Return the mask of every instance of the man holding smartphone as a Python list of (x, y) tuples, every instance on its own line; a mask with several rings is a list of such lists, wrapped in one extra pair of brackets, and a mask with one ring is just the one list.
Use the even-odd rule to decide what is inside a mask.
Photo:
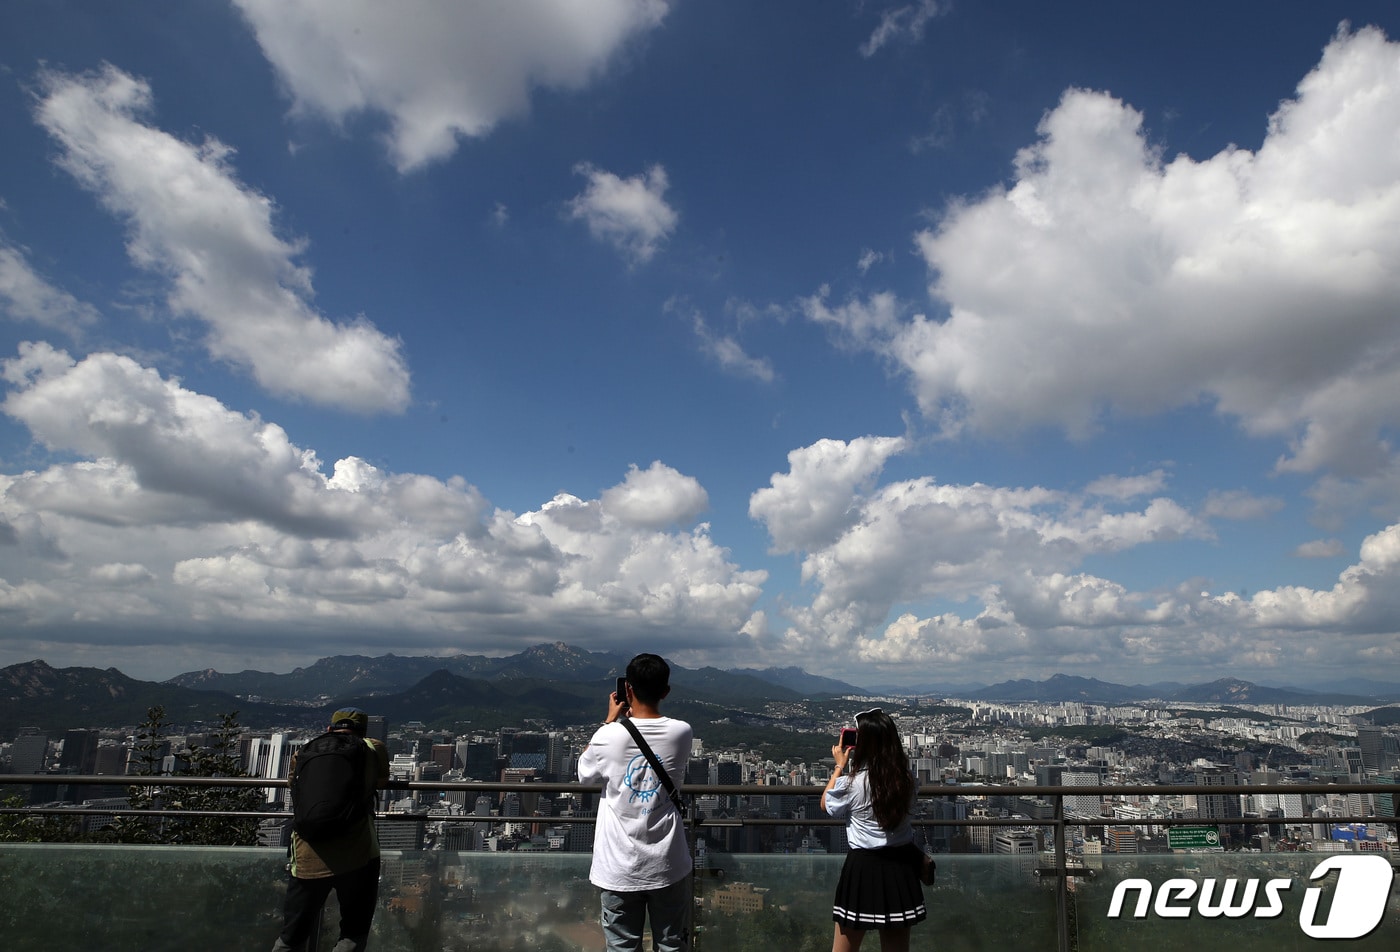
[(684, 819), (668, 795), (664, 783), (620, 719), (628, 716), (673, 782), (682, 777), (692, 749), (692, 729), (686, 722), (661, 715), (660, 704), (669, 692), (669, 665), (656, 654), (639, 654), (628, 663), (625, 682), (609, 694), (607, 718), (579, 757), (578, 775), (580, 782), (604, 784), (597, 819), (590, 881), (601, 889), (602, 923), (608, 952), (640, 952), (645, 921), (649, 920), (655, 952), (687, 952), (689, 948), (691, 862)]

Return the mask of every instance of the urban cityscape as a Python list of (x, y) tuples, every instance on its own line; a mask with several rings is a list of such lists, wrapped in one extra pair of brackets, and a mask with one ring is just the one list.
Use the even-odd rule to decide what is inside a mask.
[[(1394, 725), (1357, 724), (1371, 708), (1330, 706), (1172, 711), (1147, 704), (997, 703), (895, 697), (846, 699), (859, 704), (883, 703), (899, 713), (910, 761), (922, 785), (990, 784), (1007, 788), (1004, 797), (965, 797), (953, 789), (922, 801), (925, 819), (954, 820), (983, 817), (1048, 819), (1053, 811), (1048, 800), (1016, 794), (1017, 787), (1396, 782), (1400, 762), (1400, 733)], [(397, 725), (371, 714), (370, 733), (389, 747), (393, 782), (457, 784), (456, 789), (385, 790), (380, 811), (417, 819), (382, 824), (382, 843), (393, 849), (589, 852), (593, 830), (586, 822), (552, 823), (557, 818), (587, 818), (594, 804), (592, 793), (472, 792), (472, 784), (574, 783), (577, 758), (596, 725), (506, 727), (490, 733), (455, 733), (412, 721)], [(1073, 844), (1076, 855), (1168, 850), (1167, 828), (1149, 822), (1196, 817), (1203, 822), (1257, 818), (1256, 824), (1231, 824), (1221, 830), (1221, 848), (1277, 850), (1392, 849), (1396, 847), (1394, 799), (1387, 795), (1212, 795), (1146, 796), (1095, 794), (1065, 796), (1066, 815), (1101, 820)], [(1, 748), (8, 774), (56, 774), (54, 784), (33, 785), (24, 796), (28, 805), (71, 803), (93, 808), (126, 806), (133, 728), (68, 730), (53, 738), (38, 730), (23, 732)], [(816, 793), (702, 794), (694, 800), (700, 818), (760, 818), (789, 820), (791, 825), (705, 829), (706, 846), (725, 852), (764, 853), (843, 852), (843, 827), (808, 823), (822, 818)], [(685, 786), (820, 787), (828, 779), (831, 759), (775, 761), (744, 748), (726, 749), (707, 745), (699, 726)], [(946, 853), (1039, 853), (1045, 846), (1031, 829), (938, 825), (925, 829), (927, 848)], [(246, 776), (285, 781), (292, 755), (315, 731), (292, 729), (243, 733), (239, 751)], [(161, 744), (162, 774), (187, 773), (189, 748), (208, 743), (204, 734), (171, 733)], [(264, 846), (286, 845), (287, 821), (266, 821), (259, 836)], [(63, 785), (61, 774), (110, 775), (111, 787)], [(267, 810), (290, 808), (284, 784), (265, 788)], [(1332, 823), (1333, 818), (1377, 817), (1373, 824)], [(843, 722), (834, 716), (828, 733), (833, 739)], [(1150, 821), (1129, 828), (1116, 821)]]

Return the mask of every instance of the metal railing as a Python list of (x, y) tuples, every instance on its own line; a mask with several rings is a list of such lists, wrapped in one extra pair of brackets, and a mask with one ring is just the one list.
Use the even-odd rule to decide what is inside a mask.
[[(916, 817), (918, 827), (1042, 827), (1051, 831), (1053, 865), (1037, 867), (1036, 876), (1054, 879), (1059, 952), (1071, 952), (1074, 942), (1071, 932), (1069, 880), (1088, 871), (1070, 864), (1066, 832), (1072, 828), (1116, 826), (1257, 826), (1366, 823), (1400, 828), (1396, 816), (1316, 816), (1312, 814), (1228, 817), (1084, 816), (1065, 813), (1065, 797), (1126, 796), (1352, 795), (1400, 793), (1400, 785), (1377, 783), (1308, 783), (1250, 785), (1178, 784), (1167, 785), (1019, 786), (984, 784), (942, 784), (921, 786), (919, 799), (1047, 799), (1054, 809), (1051, 817)], [(841, 826), (845, 822), (824, 817), (701, 816), (696, 809), (697, 797), (817, 797), (821, 786), (691, 785), (682, 790), (688, 802), (692, 852), (702, 830), (751, 826)], [(159, 776), (41, 774), (33, 775), (0, 775), (0, 796), (6, 787), (33, 786), (175, 788), (285, 788), (286, 779)], [(213, 817), (240, 819), (290, 819), (286, 810), (223, 811), (46, 805), (0, 807), (0, 815), (27, 815), (80, 818), (84, 816)], [(599, 795), (602, 786), (557, 782), (392, 781), (385, 788), (406, 793), (509, 793)], [(511, 816), (388, 811), (377, 815), (387, 821), (421, 821), (455, 823), (595, 823), (595, 816)]]

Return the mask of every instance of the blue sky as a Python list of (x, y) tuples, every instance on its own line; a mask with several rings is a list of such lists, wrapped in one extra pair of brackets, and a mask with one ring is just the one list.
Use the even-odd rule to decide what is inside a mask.
[(1400, 320), (1400, 12), (1390, 3), (1097, 4), (686, 0), (401, 1), (253, 0), (130, 3), (11, 0), (0, 13), (0, 662), (103, 666), (154, 679), (205, 667), (283, 671), (330, 654), (502, 654), (556, 639), (591, 649), (659, 651), (687, 666), (794, 666), (863, 684), (983, 683), (1062, 672), (1137, 684), (1237, 676), (1280, 685), (1364, 677), (1400, 682)]

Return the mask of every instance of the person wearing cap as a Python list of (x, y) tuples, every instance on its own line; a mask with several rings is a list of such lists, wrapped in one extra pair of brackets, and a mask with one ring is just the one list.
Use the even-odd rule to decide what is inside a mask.
[[(388, 751), (381, 741), (367, 737), (368, 715), (362, 710), (351, 707), (338, 710), (331, 717), (330, 731), (358, 736), (370, 747), (370, 756), (366, 758), (365, 795), (371, 809), (339, 834), (310, 843), (293, 831), (290, 852), (288, 889), (284, 907), (284, 924), (272, 952), (302, 952), (318, 923), (321, 909), (332, 888), (336, 893), (340, 914), (339, 939), (332, 952), (364, 952), (378, 898), (380, 851), (374, 823), (373, 801), (376, 790), (385, 787), (390, 777)], [(294, 754), (288, 776), (295, 777), (297, 762)]]

